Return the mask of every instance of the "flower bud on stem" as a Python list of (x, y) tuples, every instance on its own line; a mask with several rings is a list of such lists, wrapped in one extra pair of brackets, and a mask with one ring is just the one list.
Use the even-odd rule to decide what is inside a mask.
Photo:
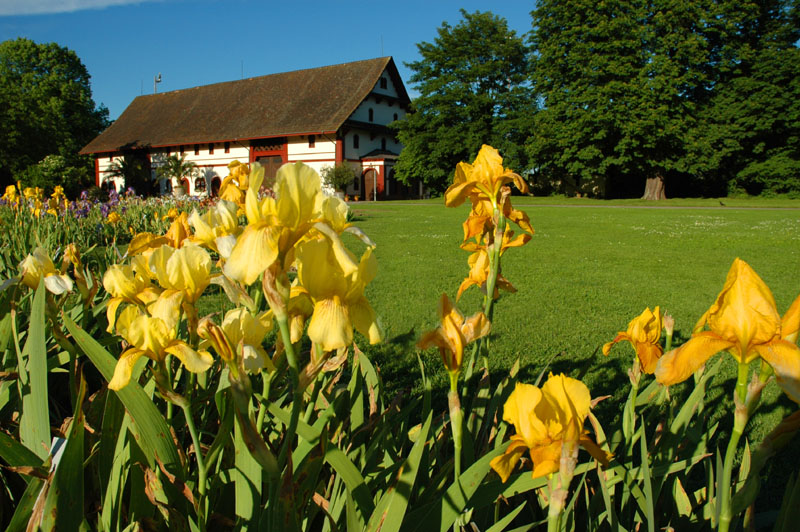
[(461, 456), (463, 428), (463, 412), (461, 406), (458, 390), (458, 380), (459, 372), (450, 372), (450, 390), (448, 393), (448, 399), (449, 413), (451, 420), (454, 448), (454, 471), (455, 481), (458, 482), (461, 472)]
[(550, 489), (550, 497), (548, 509), (548, 532), (556, 532), (560, 531), (561, 525), (561, 519), (566, 502), (570, 485), (577, 462), (578, 447), (576, 442), (564, 442), (561, 451), (561, 455), (558, 472), (550, 475), (548, 484)]

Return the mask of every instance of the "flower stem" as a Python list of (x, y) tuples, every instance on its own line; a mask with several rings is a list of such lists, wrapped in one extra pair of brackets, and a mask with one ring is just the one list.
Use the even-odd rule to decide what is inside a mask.
[(206, 492), (206, 470), (199, 439), (195, 424), (191, 412), (191, 406), (188, 401), (184, 400), (178, 402), (183, 411), (186, 421), (193, 443), (198, 470), (198, 506), (198, 526), (201, 531), (205, 530), (206, 510), (207, 501), (205, 496)]
[(731, 513), (731, 502), (733, 489), (731, 482), (734, 457), (738, 448), (738, 444), (748, 420), (748, 408), (746, 404), (747, 387), (749, 364), (745, 363), (739, 363), (738, 367), (736, 388), (734, 394), (735, 411), (734, 416), (734, 426), (729, 440), (724, 459), (722, 475), (720, 484), (717, 488), (718, 494), (719, 515), (718, 532), (728, 532), (733, 517)]
[(303, 394), (299, 387), (299, 366), (291, 340), (290, 330), (287, 317), (283, 317), (283, 319), (277, 319), (282, 339), (289, 368), (290, 376), (293, 388), (293, 397), (291, 416), (280, 451), (278, 458), (279, 467), (282, 469), (290, 449), (293, 445), (294, 439), (302, 405)]
[(454, 449), (454, 479), (458, 483), (461, 472), (461, 464), (463, 425), (463, 413), (461, 407), (458, 389), (458, 379), (459, 373), (455, 371), (450, 373), (450, 389), (448, 396), (449, 413), (451, 420)]

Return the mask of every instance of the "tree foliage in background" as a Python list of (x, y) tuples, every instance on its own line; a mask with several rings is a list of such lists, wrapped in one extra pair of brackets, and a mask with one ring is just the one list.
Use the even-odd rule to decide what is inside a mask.
[(726, 194), (728, 186), (755, 194), (761, 191), (788, 192), (798, 185), (798, 112), (797, 49), (798, 31), (796, 2), (777, 0), (753, 2), (681, 2), (673, 0), (617, 0), (598, 4), (586, 1), (563, 3), (547, 0), (539, 2), (533, 16), (531, 43), (535, 58), (532, 79), (544, 102), (544, 109), (537, 114), (528, 149), (541, 177), (554, 183), (564, 191), (603, 196), (639, 196), (646, 183), (645, 198), (663, 198), (665, 182), (681, 195)]
[(197, 175), (198, 170), (196, 164), (193, 162), (185, 160), (185, 155), (170, 155), (165, 157), (158, 168), (157, 173), (160, 178), (169, 180), (170, 184), (174, 188), (181, 186), (184, 179), (191, 180)]
[(396, 171), (404, 182), (417, 177), (435, 189), (448, 180), (455, 161), (471, 158), (485, 141), (503, 151), (510, 165), (530, 174), (534, 191), (612, 197), (666, 198), (666, 194), (688, 196), (721, 196), (729, 192), (755, 194), (800, 193), (800, 27), (800, 3), (795, 0), (701, 0), (693, 3), (674, 0), (610, 0), (605, 2), (544, 0), (537, 2), (527, 48), (502, 19), (490, 13), (462, 13), (462, 19), (455, 28), (443, 23), (433, 43), (418, 43), (421, 60), (407, 65), (415, 72), (411, 79), (419, 92), (406, 119), (395, 124), (404, 147)]
[(399, 139), (404, 145), (396, 169), (398, 179), (406, 183), (417, 177), (433, 189), (442, 190), (449, 183), (454, 167), (460, 160), (472, 160), (483, 144), (491, 144), (501, 151), (510, 167), (523, 169), (527, 166), (523, 149), (534, 104), (527, 81), (527, 49), (522, 38), (509, 28), (505, 19), (488, 12), (469, 13), (461, 9), (462, 19), (455, 27), (443, 22), (433, 43), (424, 42), (417, 44), (421, 59), (406, 65), (415, 72), (410, 79), (419, 93), (405, 119), (395, 123)]
[(149, 162), (144, 154), (134, 152), (130, 152), (115, 160), (109, 166), (107, 171), (110, 178), (122, 178), (125, 189), (132, 188), (138, 194), (147, 196), (155, 192), (155, 183), (151, 177), (151, 173), (149, 167)]
[(356, 178), (356, 172), (350, 164), (346, 163), (341, 163), (334, 166), (328, 166), (323, 168), (321, 172), (321, 177), (323, 182), (332, 187), (337, 191), (344, 191), (348, 185), (352, 184)]
[(65, 179), (79, 179), (80, 183), (60, 182), (68, 190), (89, 184), (93, 171), (91, 158), (77, 155), (79, 151), (108, 125), (108, 111), (104, 106), (97, 107), (92, 98), (88, 71), (74, 52), (55, 43), (39, 44), (27, 39), (20, 38), (0, 43), (0, 120), (3, 130), (3, 140), (0, 144), (0, 184), (5, 185), (14, 182), (21, 172), (44, 161), (47, 156), (54, 155), (62, 157), (68, 170), (64, 175)]
[(696, 125), (697, 108), (707, 99), (709, 84), (707, 66), (709, 62), (707, 42), (698, 29), (702, 27), (705, 13), (700, 4), (671, 1), (621, 0), (601, 3), (583, 1), (566, 4), (549, 0), (539, 2), (533, 16), (531, 43), (535, 51), (533, 78), (545, 101), (545, 109), (537, 115), (529, 148), (532, 159), (539, 161), (546, 177), (562, 182), (565, 191), (599, 196), (640, 194), (647, 180), (656, 196), (663, 197), (663, 183), (669, 176), (688, 171), (693, 166), (685, 140)]
[(745, 192), (749, 194), (800, 193), (800, 54), (796, 44), (800, 38), (800, 3), (783, 0), (769, 0), (758, 2), (722, 2), (715, 20), (719, 26), (715, 46), (718, 50), (719, 74), (711, 103), (703, 112), (700, 122), (705, 125), (702, 140), (709, 146), (706, 173), (731, 192)]

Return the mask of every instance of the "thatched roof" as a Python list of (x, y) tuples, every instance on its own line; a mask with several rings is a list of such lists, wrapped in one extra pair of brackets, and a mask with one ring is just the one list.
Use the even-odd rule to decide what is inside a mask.
[(321, 133), (337, 131), (373, 89), (384, 71), (388, 71), (402, 103), (408, 103), (409, 99), (392, 58), (384, 57), (336, 65), (270, 75), (137, 97), (111, 126), (82, 149), (81, 154), (120, 151), (129, 149)]

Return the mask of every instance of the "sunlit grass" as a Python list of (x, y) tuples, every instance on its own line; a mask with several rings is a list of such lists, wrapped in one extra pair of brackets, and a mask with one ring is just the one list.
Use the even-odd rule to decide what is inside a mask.
[[(658, 306), (675, 317), (678, 338), (687, 339), (700, 315), (714, 302), (734, 258), (740, 257), (749, 263), (772, 289), (780, 312), (784, 312), (800, 291), (800, 210), (773, 209), (683, 208), (660, 209), (544, 206), (527, 205), (529, 198), (514, 202), (528, 213), (537, 233), (524, 248), (508, 250), (503, 259), (503, 275), (517, 287), (517, 294), (504, 293), (497, 304), (491, 342), (491, 366), (499, 376), (519, 357), (525, 378), (534, 379), (552, 356), (557, 355), (549, 369), (584, 377), (595, 395), (612, 395), (610, 414), (627, 392), (627, 372), (633, 352), (627, 344), (619, 345), (607, 359), (598, 350), (646, 307)], [(388, 343), (368, 349), (379, 365), (390, 388), (400, 389), (419, 383), (414, 344), (423, 332), (437, 325), (436, 304), (443, 290), (453, 297), (467, 270), (468, 253), (458, 248), (462, 238), (461, 224), (468, 214), (467, 207), (448, 209), (440, 202), (355, 204), (356, 224), (375, 240), (380, 273), (368, 288), (368, 297), (384, 322)], [(753, 439), (765, 436), (759, 426), (773, 427), (791, 405), (773, 382), (766, 388), (759, 416), (753, 420)], [(735, 366), (730, 356), (716, 379), (707, 399), (717, 413), (713, 416), (727, 423)], [(480, 308), (480, 293), (473, 286), (458, 303), (463, 312), (470, 314)], [(434, 354), (426, 355), (430, 368), (439, 371), (434, 380), (442, 386), (446, 379)]]

